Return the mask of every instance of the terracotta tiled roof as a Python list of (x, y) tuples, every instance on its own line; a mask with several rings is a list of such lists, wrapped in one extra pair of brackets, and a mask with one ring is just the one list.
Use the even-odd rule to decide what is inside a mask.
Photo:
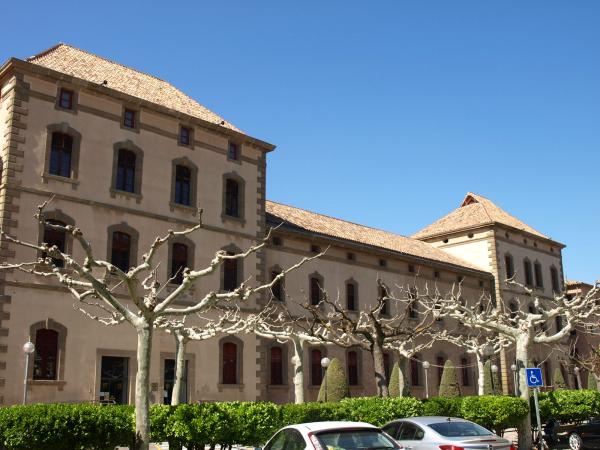
[(503, 224), (529, 233), (545, 239), (551, 239), (544, 235), (503, 210), (488, 199), (479, 195), (472, 193), (468, 193), (460, 207), (423, 229), (412, 235), (413, 238), (420, 239), (467, 229), (489, 224)]
[(101, 84), (106, 81), (106, 86), (121, 92), (189, 115), (236, 131), (240, 130), (187, 95), (169, 83), (163, 80), (71, 46), (61, 43), (27, 60), (28, 62), (48, 68), (93, 83)]
[(327, 236), (376, 247), (420, 258), (484, 272), (481, 268), (441, 250), (430, 244), (414, 239), (389, 232), (361, 225), (282, 204), (270, 201), (266, 201), (266, 210), (270, 220), (274, 223), (283, 223), (299, 229)]

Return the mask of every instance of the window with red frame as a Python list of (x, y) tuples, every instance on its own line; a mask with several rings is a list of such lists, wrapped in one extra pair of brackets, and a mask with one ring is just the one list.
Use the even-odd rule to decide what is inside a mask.
[(35, 352), (33, 374), (33, 379), (38, 380), (57, 380), (58, 344), (58, 332), (50, 329), (40, 329), (36, 331), (35, 344)]
[(272, 385), (283, 385), (283, 351), (281, 347), (272, 347), (270, 351), (271, 378), (270, 383)]
[(237, 375), (238, 364), (237, 357), (237, 345), (234, 343), (228, 342), (223, 344), (222, 351), (222, 384), (238, 384)]
[(317, 349), (313, 349), (310, 353), (310, 357), (311, 365), (310, 369), (311, 373), (311, 385), (320, 385), (323, 377), (323, 373), (321, 364), (322, 354), (321, 350)]
[(359, 384), (359, 378), (358, 373), (359, 369), (358, 364), (358, 355), (356, 351), (349, 351), (347, 354), (347, 364), (348, 384), (354, 386)]

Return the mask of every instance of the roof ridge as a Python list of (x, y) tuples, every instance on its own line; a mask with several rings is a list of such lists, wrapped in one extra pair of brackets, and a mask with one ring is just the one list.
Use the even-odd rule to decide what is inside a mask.
[[(479, 203), (483, 209), (483, 210), (491, 223), (495, 222), (494, 221), (491, 215), (487, 209), (485, 204), (483, 203), (485, 202), (477, 201), (478, 205)], [(479, 197), (484, 200), (489, 201), (486, 197), (479, 195), (475, 193), (470, 192), (466, 195), (472, 195), (476, 197)]]
[[(134, 71), (138, 73), (160, 81), (168, 84), (174, 88), (180, 90), (167, 80), (166, 80), (130, 66), (125, 65), (121, 63), (108, 58), (70, 44), (61, 42), (54, 46), (44, 51), (29, 58), (27, 58), (27, 62), (31, 62), (35, 59), (44, 56), (62, 46), (65, 46), (81, 52), (103, 60), (109, 63), (114, 64), (126, 69)], [(193, 99), (186, 94), (180, 91), (189, 98)]]
[(303, 211), (309, 213), (335, 220), (358, 226), (358, 227), (367, 228), (372, 230), (386, 233), (416, 241), (418, 241), (417, 239), (404, 235), (390, 231), (379, 228), (374, 227), (343, 219), (329, 215), (313, 211), (303, 208), (287, 204), (266, 199), (266, 201), (272, 203)]

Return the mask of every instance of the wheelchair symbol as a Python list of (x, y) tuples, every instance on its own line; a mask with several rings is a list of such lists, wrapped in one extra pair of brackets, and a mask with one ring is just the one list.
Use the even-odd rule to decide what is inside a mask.
[(530, 374), (530, 384), (535, 385), (539, 384), (540, 381), (539, 380), (534, 373)]

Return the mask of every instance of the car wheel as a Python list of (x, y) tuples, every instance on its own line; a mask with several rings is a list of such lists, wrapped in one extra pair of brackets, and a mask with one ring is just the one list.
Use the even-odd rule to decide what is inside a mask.
[(569, 439), (568, 440), (570, 449), (575, 450), (580, 450), (584, 448), (583, 443), (583, 441), (580, 435), (576, 433), (573, 433), (569, 435)]

